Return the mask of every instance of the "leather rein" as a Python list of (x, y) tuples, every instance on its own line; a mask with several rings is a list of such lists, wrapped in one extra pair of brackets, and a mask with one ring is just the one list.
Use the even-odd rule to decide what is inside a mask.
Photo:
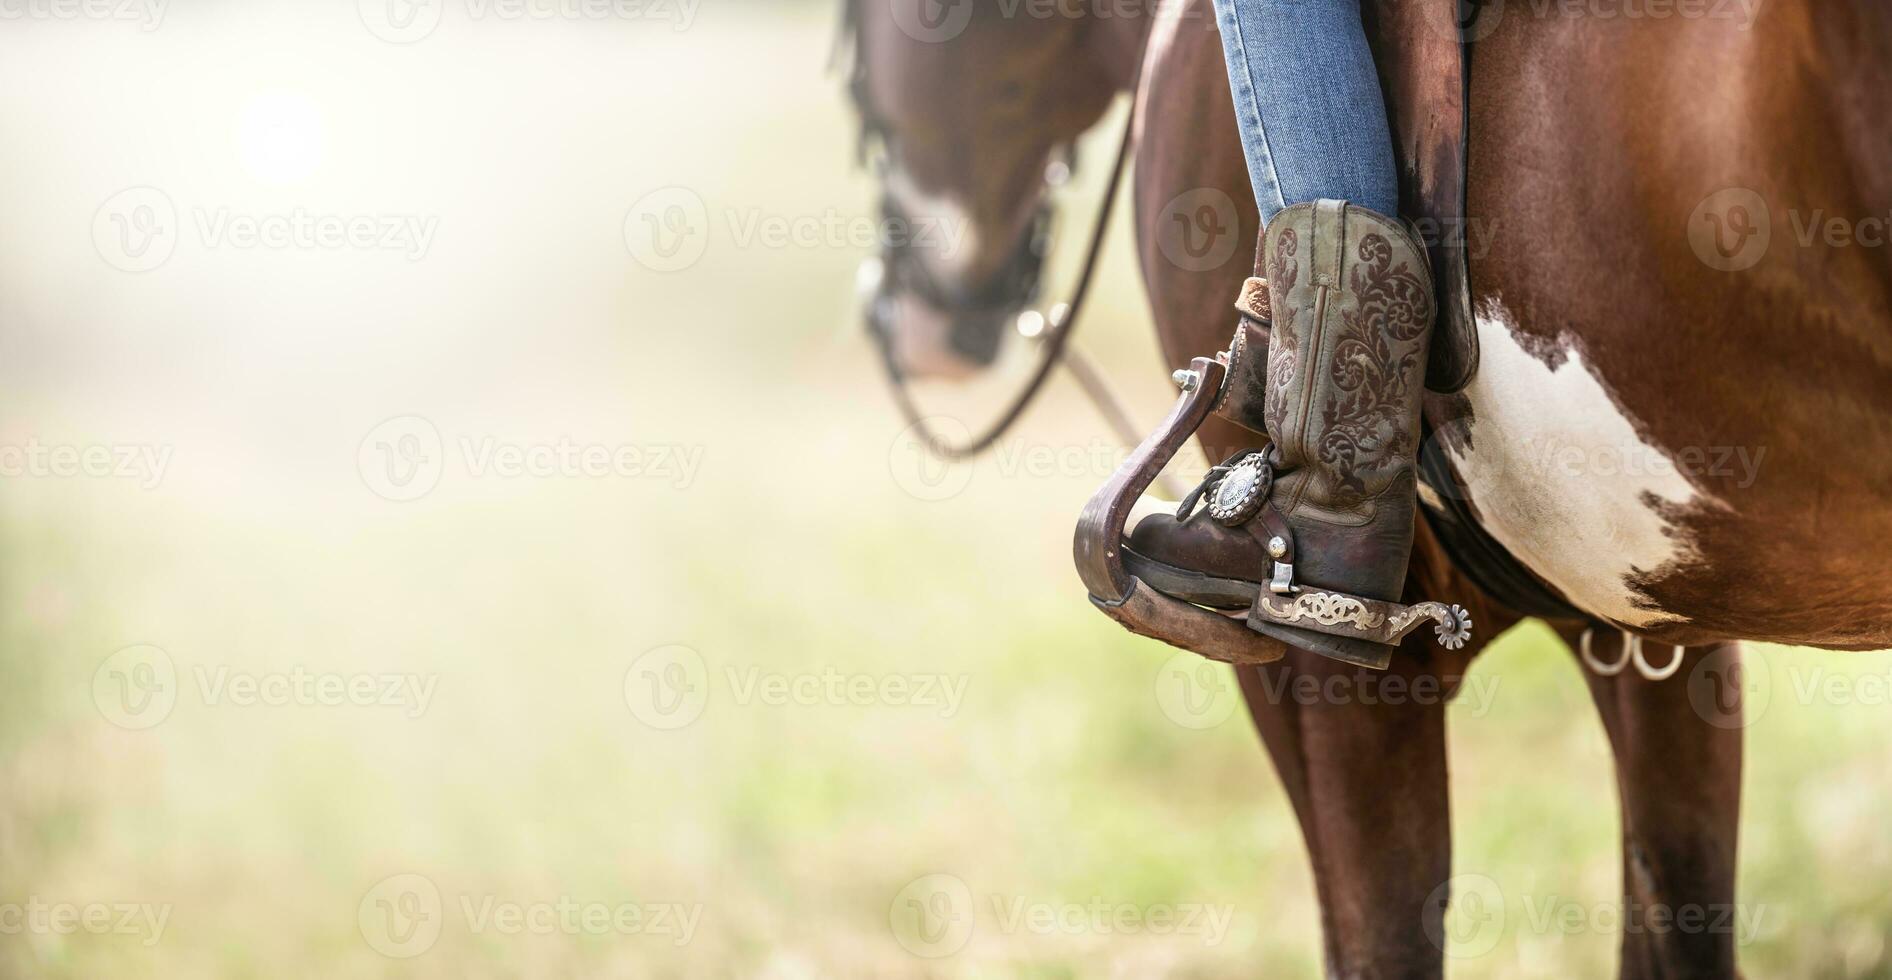
[[(1134, 146), (1141, 72), (1139, 68), (1130, 88), (1130, 104), (1109, 178), (1101, 198), (1079, 276), (1068, 300), (1051, 306), (1049, 315), (1038, 314), (1039, 331), (1019, 331), (1042, 341), (1039, 358), (1031, 375), (992, 424), (965, 442), (955, 443), (939, 434), (919, 408), (895, 353), (886, 293), (878, 290), (865, 315), (867, 330), (877, 346), (893, 398), (908, 426), (930, 453), (945, 460), (965, 460), (990, 448), (1016, 424), (1045, 387), (1055, 367), (1064, 362), (1119, 436), (1129, 446), (1141, 441), (1120, 404), (1094, 368), (1068, 347), (1101, 259), (1114, 207)], [(875, 277), (891, 276), (941, 312), (955, 318), (972, 314), (1029, 310), (1038, 295), (1050, 234), (1051, 205), (1040, 205), (1014, 251), (993, 281), (968, 294), (955, 294), (939, 286), (905, 248), (886, 248), (877, 260), (881, 267)], [(845, 0), (836, 55), (854, 42), (848, 89), (860, 125), (856, 161), (866, 166), (873, 143), (885, 143), (889, 128), (873, 109), (867, 96), (866, 60), (857, 49), (861, 41), (854, 0)], [(879, 205), (883, 216), (900, 213), (890, 193), (883, 188)], [(1061, 182), (1050, 174), (1069, 164), (1055, 163), (1047, 171), (1046, 192)], [(1061, 159), (1074, 157), (1068, 146)]]

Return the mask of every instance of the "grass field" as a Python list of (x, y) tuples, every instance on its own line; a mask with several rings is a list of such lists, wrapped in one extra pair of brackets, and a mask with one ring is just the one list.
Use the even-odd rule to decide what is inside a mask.
[[(703, 4), (689, 23), (513, 21), (451, 5), (434, 35), (403, 46), (376, 39), (351, 5), (176, 3), (159, 26), (30, 20), (0, 24), (0, 311), (0, 653), (0, 975), (25, 977), (940, 976), (1318, 976), (1318, 917), (1299, 831), (1225, 673), (1130, 636), (1088, 609), (1068, 561), (1071, 520), (1119, 451), (1070, 389), (1060, 385), (999, 454), (957, 471), (927, 469), (901, 431), (850, 313), (855, 247), (831, 231), (871, 214), (837, 83), (822, 73), (831, 17), (826, 5)], [(1619, 861), (1612, 763), (1575, 663), (1540, 626), (1501, 639), (1473, 672), (1478, 695), (1451, 708), (1457, 872), (1488, 877), (1505, 897), (1496, 943), (1451, 947), (1453, 978), (1611, 976)], [(1750, 730), (1741, 880), (1743, 968), (1756, 978), (1892, 976), (1892, 741), (1885, 737), (1892, 657), (1760, 649), (1773, 694)], [(1121, 228), (1085, 342), (1150, 421), (1169, 398)], [(417, 231), (393, 247), (243, 244), (226, 232), (297, 212)], [(703, 206), (693, 264), (626, 247), (625, 216), (668, 187)], [(179, 232), (167, 261), (141, 272), (122, 235), (151, 230), (126, 188), (158, 188)], [(1026, 369), (1016, 355), (986, 385), (936, 402), (966, 420)], [(1537, 909), (1580, 909), (1546, 926)]]

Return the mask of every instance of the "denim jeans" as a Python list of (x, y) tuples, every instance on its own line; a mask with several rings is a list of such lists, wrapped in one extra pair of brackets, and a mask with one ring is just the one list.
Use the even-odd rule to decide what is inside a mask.
[(1285, 206), (1321, 198), (1343, 199), (1388, 215), (1397, 215), (1397, 182), (1389, 128), (1373, 57), (1365, 37), (1359, 0), (1214, 0), (1244, 152), (1264, 224)]

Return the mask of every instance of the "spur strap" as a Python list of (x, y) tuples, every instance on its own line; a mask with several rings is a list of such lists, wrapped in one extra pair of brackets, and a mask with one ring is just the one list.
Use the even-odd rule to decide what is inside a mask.
[(1469, 614), (1460, 606), (1431, 601), (1409, 605), (1363, 598), (1330, 591), (1309, 589), (1290, 595), (1259, 594), (1250, 612), (1250, 622), (1258, 619), (1275, 624), (1301, 628), (1336, 636), (1364, 639), (1394, 646), (1422, 623), (1433, 622), (1438, 644), (1447, 649), (1458, 650), (1471, 637), (1472, 623)]
[(1265, 326), (1272, 323), (1272, 314), (1270, 302), (1269, 285), (1266, 279), (1261, 277), (1251, 277), (1245, 280), (1242, 290), (1233, 306), (1242, 315)]

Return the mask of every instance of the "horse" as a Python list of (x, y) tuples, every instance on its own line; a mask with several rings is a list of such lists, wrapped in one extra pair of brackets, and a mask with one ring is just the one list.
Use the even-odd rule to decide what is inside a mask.
[[(1545, 620), (1581, 660), (1618, 767), (1625, 919), (1620, 952), (1622, 977), (1738, 976), (1729, 930), (1638, 928), (1648, 910), (1733, 907), (1742, 760), (1743, 640), (1854, 650), (1892, 646), (1892, 522), (1892, 266), (1881, 247), (1892, 202), (1892, 134), (1874, 120), (1892, 100), (1892, 10), (1873, 0), (1715, 0), (1655, 8), (1517, 0), (1461, 9), (1442, 0), (1468, 59), (1465, 242), (1480, 364), (1463, 390), (1426, 397), (1429, 467), (1407, 595), (1464, 597), (1479, 632), (1459, 651), (1404, 643), (1392, 674), (1453, 689), (1490, 640), (1532, 614)], [(1094, 0), (1082, 4), (997, 0), (844, 0), (858, 43), (855, 99), (886, 149), (887, 195), (900, 211), (967, 222), (972, 244), (958, 256), (900, 255), (941, 288), (899, 298), (914, 319), (893, 329), (938, 337), (992, 313), (988, 303), (960, 316), (949, 297), (987, 297), (1017, 259), (1047, 189), (1041, 174), (1125, 92), (1137, 100), (1133, 197), (1141, 268), (1167, 369), (1224, 347), (1258, 227), (1209, 0)], [(1440, 977), (1443, 927), (1453, 890), (1443, 703), (1287, 702), (1267, 695), (1295, 676), (1358, 676), (1358, 669), (1293, 650), (1281, 661), (1237, 670), (1248, 707), (1303, 830), (1320, 902), (1325, 970), (1334, 977)], [(1521, 602), (1433, 529), (1454, 513), (1551, 603)], [(1431, 0), (1365, 0), (1369, 38), (1384, 60), (1397, 46), (1400, 7)], [(1198, 435), (1217, 455), (1259, 439), (1212, 417)], [(1211, 233), (1235, 236), (1220, 261), (1199, 250)], [(1644, 645), (1671, 646), (1674, 659), (1658, 669)]]

